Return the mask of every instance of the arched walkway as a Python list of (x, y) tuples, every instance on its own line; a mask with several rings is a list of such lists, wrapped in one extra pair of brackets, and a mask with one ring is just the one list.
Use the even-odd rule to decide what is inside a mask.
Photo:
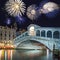
[(50, 31), (47, 32), (47, 37), (52, 38), (52, 32)]
[(45, 31), (43, 29), (41, 32), (41, 37), (45, 37)]
[(53, 38), (55, 38), (59, 39), (59, 31), (55, 31), (53, 34)]
[(40, 36), (40, 31), (38, 29), (36, 32), (36, 36)]

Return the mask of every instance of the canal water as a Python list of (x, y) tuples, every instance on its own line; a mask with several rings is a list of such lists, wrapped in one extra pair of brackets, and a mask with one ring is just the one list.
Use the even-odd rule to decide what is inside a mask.
[(0, 50), (0, 60), (53, 60), (53, 56), (52, 52), (51, 52), (48, 50)]

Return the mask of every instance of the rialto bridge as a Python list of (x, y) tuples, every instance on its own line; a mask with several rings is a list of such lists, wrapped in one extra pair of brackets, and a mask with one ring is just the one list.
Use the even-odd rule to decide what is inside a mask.
[(14, 39), (14, 44), (16, 47), (20, 47), (18, 46), (23, 42), (28, 40), (32, 40), (37, 41), (41, 43), (45, 46), (51, 50), (53, 50), (53, 46), (55, 46), (55, 49), (60, 49), (60, 28), (46, 27), (41, 27), (37, 25), (33, 24), (32, 24), (27, 27), (27, 31), (22, 34)]

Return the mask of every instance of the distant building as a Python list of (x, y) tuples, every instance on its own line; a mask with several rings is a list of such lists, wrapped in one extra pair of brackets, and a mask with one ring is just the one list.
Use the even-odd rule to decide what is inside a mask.
[(5, 26), (0, 26), (0, 42), (3, 43), (9, 43), (13, 41), (14, 39), (15, 38), (20, 35), (26, 31), (25, 29), (19, 29), (19, 31), (17, 31), (17, 24), (15, 22), (12, 28), (12, 25), (11, 28), (10, 28), (6, 26), (4, 27)]
[(16, 39), (16, 29), (12, 28), (13, 27), (10, 28), (6, 26), (7, 27), (1, 26), (0, 27), (0, 42), (6, 41), (10, 41), (14, 39), (15, 37)]
[(19, 29), (19, 33), (21, 34), (25, 32), (27, 30), (23, 29)]

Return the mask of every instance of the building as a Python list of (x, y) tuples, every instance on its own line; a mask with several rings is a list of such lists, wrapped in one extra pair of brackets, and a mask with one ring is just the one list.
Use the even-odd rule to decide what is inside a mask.
[(12, 28), (13, 27), (10, 28), (6, 26), (7, 27), (1, 26), (0, 27), (0, 42), (9, 42), (13, 41), (14, 38), (16, 38), (16, 29)]

